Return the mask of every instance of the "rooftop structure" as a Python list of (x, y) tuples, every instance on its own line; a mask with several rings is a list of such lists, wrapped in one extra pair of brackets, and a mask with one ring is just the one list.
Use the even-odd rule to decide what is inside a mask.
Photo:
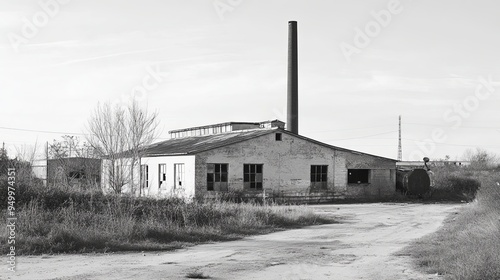
[(254, 122), (228, 122), (209, 125), (188, 128), (180, 129), (169, 131), (171, 138), (181, 138), (194, 136), (198, 136), (211, 135), (244, 130), (253, 129), (272, 128), (276, 127), (284, 129), (285, 123), (279, 120), (270, 120), (272, 121)]

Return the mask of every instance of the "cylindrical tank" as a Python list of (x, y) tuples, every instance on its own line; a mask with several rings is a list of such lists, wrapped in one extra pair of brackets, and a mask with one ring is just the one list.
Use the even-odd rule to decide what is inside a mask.
[(423, 195), (429, 191), (431, 184), (431, 180), (429, 175), (427, 171), (419, 168), (420, 169), (406, 170), (398, 170), (397, 173), (396, 184), (396, 188), (408, 194), (413, 195)]

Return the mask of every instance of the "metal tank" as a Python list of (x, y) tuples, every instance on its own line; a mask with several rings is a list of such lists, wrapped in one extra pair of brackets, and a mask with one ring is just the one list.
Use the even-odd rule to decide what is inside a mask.
[(429, 159), (425, 156), (424, 161), (425, 169), (421, 168), (411, 169), (401, 169), (397, 170), (396, 183), (396, 187), (400, 190), (406, 194), (411, 195), (423, 196), (429, 192), (433, 183), (432, 172), (427, 165)]

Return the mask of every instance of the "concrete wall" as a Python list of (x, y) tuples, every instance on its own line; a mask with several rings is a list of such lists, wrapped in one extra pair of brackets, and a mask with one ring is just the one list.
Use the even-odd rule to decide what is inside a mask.
[[(376, 157), (359, 154), (354, 152), (336, 151), (335, 164), (336, 175), (335, 180), (337, 191), (343, 194), (345, 198), (370, 198), (387, 197), (393, 195), (396, 189), (396, 162), (390, 160)], [(369, 183), (353, 184), (348, 184), (348, 169), (370, 169), (370, 174)]]
[[(101, 180), (101, 160), (99, 159), (76, 157), (71, 158), (51, 159), (47, 160), (46, 172), (48, 185), (67, 184), (76, 188), (98, 188)], [(75, 174), (79, 172), (79, 175)]]
[[(165, 156), (161, 157), (146, 157), (141, 159), (141, 164), (148, 164), (148, 187), (140, 189), (141, 184), (140, 177), (140, 164), (135, 165), (133, 173), (133, 184), (130, 183), (131, 178), (130, 159), (122, 159), (120, 165), (124, 167), (123, 173), (126, 178), (127, 183), (122, 188), (122, 193), (133, 193), (137, 196), (170, 197), (177, 197), (187, 199), (194, 197), (195, 192), (194, 170), (195, 156)], [(104, 160), (102, 166), (103, 171), (101, 176), (103, 189), (106, 192), (113, 192), (109, 185), (109, 178), (110, 160)], [(174, 164), (184, 163), (184, 180), (181, 187), (174, 188)], [(166, 180), (159, 188), (159, 164), (166, 164)]]
[[(139, 168), (136, 163), (133, 173), (133, 177), (131, 170), (131, 160), (128, 158), (120, 158), (115, 161), (115, 170), (116, 174), (120, 174), (123, 179), (125, 183), (122, 187), (121, 193), (129, 193), (133, 192), (137, 195), (140, 193), (138, 188), (139, 184)], [(107, 159), (103, 159), (101, 165), (101, 187), (104, 193), (112, 193), (116, 192), (111, 188), (109, 181), (110, 181), (110, 175), (112, 164), (111, 160)], [(135, 183), (131, 184), (132, 179)]]
[[(266, 191), (290, 195), (299, 194), (306, 194), (319, 191), (311, 189), (310, 174), (310, 165), (328, 165), (327, 181), (327, 189), (321, 191), (340, 197), (385, 196), (394, 194), (395, 188), (395, 175), (391, 178), (391, 170), (395, 171), (395, 161), (387, 160), (376, 157), (335, 150), (282, 132), (282, 141), (275, 141), (275, 133), (263, 136), (240, 143), (201, 153), (196, 156), (196, 195), (202, 196), (207, 193), (206, 186), (207, 163), (225, 163), (229, 164), (228, 176), (229, 190), (234, 191), (244, 190), (243, 177), (243, 164), (263, 164), (263, 187)], [(372, 169), (370, 183), (364, 186), (347, 184), (347, 172), (348, 168)]]
[[(141, 158), (141, 164), (148, 164), (148, 187), (144, 191), (144, 196), (167, 197), (177, 197), (187, 199), (191, 199), (195, 194), (195, 156), (191, 155), (187, 156), (173, 156), (151, 157)], [(174, 164), (178, 164), (180, 163), (184, 164), (184, 181), (181, 187), (174, 188)], [(159, 164), (166, 164), (166, 181), (159, 187)]]

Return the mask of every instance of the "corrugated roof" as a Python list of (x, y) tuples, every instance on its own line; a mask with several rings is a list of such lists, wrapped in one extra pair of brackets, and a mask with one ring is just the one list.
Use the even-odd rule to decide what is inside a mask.
[(274, 132), (277, 128), (261, 129), (243, 130), (218, 134), (199, 136), (195, 136), (171, 139), (157, 143), (151, 145), (144, 150), (145, 156), (149, 156), (193, 154), (229, 145), (245, 141), (247, 140)]
[(347, 149), (327, 144), (304, 136), (298, 135), (282, 129), (276, 128), (263, 128), (247, 130), (242, 130), (217, 134), (179, 138), (175, 138), (153, 144), (145, 149), (145, 156), (179, 155), (185, 155), (194, 154), (249, 140), (258, 137), (277, 131), (329, 148), (336, 150), (349, 152), (361, 155), (371, 156), (396, 162), (397, 160)]
[(202, 129), (206, 128), (210, 128), (227, 125), (242, 124), (254, 125), (258, 125), (261, 123), (257, 122), (226, 122), (224, 123), (220, 123), (208, 125), (192, 127), (180, 129), (173, 130), (169, 131), (170, 135), (172, 133), (188, 131)]
[(279, 122), (285, 124), (285, 122), (284, 122), (277, 119), (273, 120), (268, 120), (260, 122), (233, 122), (235, 121), (206, 125), (186, 128), (173, 130), (169, 131), (170, 134), (174, 133), (181, 132), (196, 130), (200, 129), (217, 127), (221, 126), (230, 125), (252, 125), (259, 126), (262, 124), (275, 122)]

